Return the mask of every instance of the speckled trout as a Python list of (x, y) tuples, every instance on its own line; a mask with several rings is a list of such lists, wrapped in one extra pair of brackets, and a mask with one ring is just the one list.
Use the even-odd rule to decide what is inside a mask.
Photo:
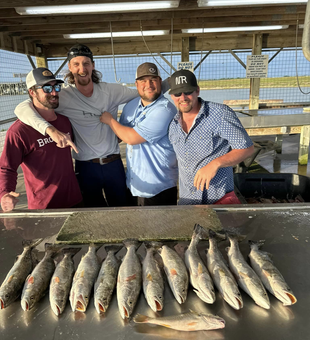
[(74, 276), (69, 298), (71, 306), (72, 311), (75, 312), (75, 311), (86, 312), (90, 297), (93, 286), (98, 274), (100, 267), (101, 262), (97, 254), (98, 249), (103, 245), (90, 244), (88, 251), (82, 258), (79, 264)]
[(4, 309), (17, 299), (21, 293), (26, 279), (33, 269), (36, 263), (35, 259), (33, 258), (32, 249), (36, 247), (44, 239), (38, 239), (34, 240), (23, 240), (22, 244), (24, 248), (22, 254), (17, 256), (16, 260), (13, 266), (7, 275), (0, 288), (0, 309)]
[(147, 251), (146, 255), (142, 263), (142, 275), (143, 287), (144, 295), (150, 308), (155, 312), (162, 310), (164, 305), (164, 282), (161, 270), (154, 256), (155, 251), (161, 247), (162, 247), (162, 243), (158, 242), (144, 242), (145, 247)]
[(94, 291), (94, 302), (96, 310), (99, 314), (104, 313), (107, 311), (114, 289), (116, 284), (118, 271), (120, 264), (120, 260), (116, 258), (115, 254), (124, 247), (121, 245), (109, 245), (104, 247), (107, 253), (107, 256), (103, 262), (95, 284)]
[(132, 239), (128, 239), (123, 241), (124, 244), (127, 249), (127, 252), (123, 259), (118, 273), (117, 284), (117, 296), (118, 306), (120, 314), (123, 319), (129, 318), (136, 304), (141, 288), (142, 274), (142, 270), (140, 261), (135, 251), (139, 248), (140, 244), (137, 240)]
[(228, 267), (219, 249), (217, 244), (218, 240), (222, 240), (226, 238), (225, 236), (221, 237), (210, 229), (208, 233), (209, 235), (209, 247), (206, 251), (207, 261), (207, 265), (208, 269), (217, 288), (225, 301), (232, 307), (237, 310), (243, 307), (243, 302), (242, 297), (238, 288), (238, 285)]
[(297, 300), (294, 294), (288, 285), (280, 272), (274, 265), (272, 261), (272, 255), (269, 253), (260, 250), (260, 248), (264, 243), (263, 239), (257, 242), (249, 240), (249, 244), (251, 249), (249, 256), (251, 264), (254, 270), (261, 279), (267, 290), (283, 303), (284, 306), (295, 304)]
[(61, 247), (55, 245), (46, 243), (45, 246), (45, 254), (43, 258), (28, 277), (26, 281), (22, 292), (21, 301), (22, 310), (27, 311), (31, 310), (36, 303), (43, 297), (49, 285), (50, 281), (55, 269), (55, 263), (53, 258), (57, 254)]
[(263, 285), (261, 281), (257, 275), (252, 268), (248, 265), (240, 251), (238, 244), (238, 235), (227, 234), (230, 241), (230, 247), (227, 248), (229, 264), (229, 266), (237, 281), (240, 287), (254, 300), (257, 305), (266, 309), (270, 309), (270, 303), (269, 298)]
[(174, 316), (162, 317), (158, 318), (154, 318), (143, 315), (137, 314), (134, 319), (134, 323), (146, 323), (158, 325), (169, 328), (181, 331), (191, 331), (208, 330), (221, 329), (225, 327), (225, 320), (218, 316), (213, 315), (209, 314), (198, 313), (193, 311), (189, 311), (191, 312)]
[(175, 298), (180, 305), (185, 302), (187, 297), (188, 283), (189, 282), (187, 270), (185, 265), (183, 261), (176, 251), (175, 251), (166, 245), (163, 245), (158, 251), (161, 256), (163, 260), (165, 272), (167, 276), (170, 287), (173, 293)]
[(73, 256), (79, 252), (82, 248), (66, 248), (62, 250), (63, 257), (56, 267), (55, 271), (52, 277), (50, 284), (49, 296), (50, 304), (53, 312), (58, 316), (63, 312), (65, 308), (67, 303), (70, 290), (75, 269), (73, 260)]
[(196, 224), (193, 233), (191, 241), (189, 246), (185, 253), (185, 263), (189, 272), (190, 276), (190, 284), (194, 287), (194, 291), (201, 300), (205, 302), (210, 304), (214, 303), (215, 299), (215, 293), (213, 283), (209, 273), (198, 252), (197, 247), (200, 240), (204, 238), (203, 235), (205, 235), (204, 229), (198, 224)]

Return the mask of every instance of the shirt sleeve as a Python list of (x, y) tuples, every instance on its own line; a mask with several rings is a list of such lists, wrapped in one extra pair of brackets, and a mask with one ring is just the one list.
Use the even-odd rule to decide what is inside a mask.
[(43, 135), (46, 135), (46, 128), (52, 125), (46, 121), (35, 109), (30, 99), (27, 100), (21, 103), (16, 107), (14, 112), (19, 119), (25, 124), (30, 126), (39, 132)]
[(154, 105), (150, 111), (146, 113), (146, 118), (140, 122), (135, 125), (134, 130), (142, 137), (146, 140), (151, 143), (156, 143), (168, 133), (168, 128), (171, 121), (175, 113), (170, 106), (162, 104), (158, 105)]
[(232, 149), (245, 149), (253, 145), (252, 141), (233, 110), (225, 105), (221, 123), (219, 128), (219, 132), (220, 136), (228, 141)]
[(108, 84), (109, 88), (109, 92), (112, 100), (111, 100), (114, 104), (116, 106), (126, 103), (139, 96), (138, 91), (135, 89), (131, 89), (126, 86), (125, 86), (118, 84)]
[(6, 194), (12, 191), (15, 191), (17, 183), (17, 170), (23, 159), (23, 155), (24, 145), (20, 138), (16, 134), (11, 132), (8, 130), (6, 137), (4, 146), (0, 160), (0, 199)]

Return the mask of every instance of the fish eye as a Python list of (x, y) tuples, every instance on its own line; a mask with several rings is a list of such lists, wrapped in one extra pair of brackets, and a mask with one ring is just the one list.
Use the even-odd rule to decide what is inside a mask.
[(32, 296), (31, 295), (30, 300), (34, 300), (34, 297)]
[(103, 301), (106, 301), (107, 299), (108, 298), (104, 298)]
[(130, 306), (132, 303), (132, 301), (129, 301)]
[(212, 289), (211, 290), (214, 294), (214, 289)]
[(9, 298), (9, 294), (5, 294), (5, 298)]
[(236, 295), (241, 296), (240, 292)]

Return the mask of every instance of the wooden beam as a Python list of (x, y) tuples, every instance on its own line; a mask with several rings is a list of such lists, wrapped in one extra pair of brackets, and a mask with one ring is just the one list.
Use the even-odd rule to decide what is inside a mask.
[(308, 163), (309, 146), (310, 134), (310, 127), (309, 125), (307, 126), (302, 126), (300, 137), (299, 149), (298, 160), (298, 164), (301, 165), (307, 165)]
[[(250, 88), (249, 109), (251, 110), (260, 108), (259, 107), (259, 98), (260, 82), (260, 78), (251, 78), (250, 81)], [(252, 55), (261, 55), (262, 49), (263, 34), (254, 34), (253, 37), (253, 42)]]
[(190, 61), (189, 60), (189, 37), (183, 37), (182, 40), (182, 44), (181, 57), (181, 61), (184, 62)]

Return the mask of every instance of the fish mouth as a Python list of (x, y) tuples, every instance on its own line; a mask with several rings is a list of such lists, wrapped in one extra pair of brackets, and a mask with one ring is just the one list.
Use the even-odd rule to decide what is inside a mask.
[(75, 311), (85, 312), (86, 310), (86, 303), (82, 295), (80, 295), (77, 299), (75, 306)]
[(270, 309), (270, 304), (269, 300), (264, 300), (262, 299), (258, 301), (255, 301), (256, 304), (261, 307), (266, 309)]
[(226, 294), (225, 294), (223, 298), (231, 307), (237, 310), (243, 308), (243, 302), (242, 298), (235, 296), (232, 298)]
[(0, 299), (0, 309), (4, 309), (5, 307), (4, 303), (2, 299)]
[(27, 300), (23, 299), (22, 301), (21, 299), (21, 306), (24, 311), (29, 311), (30, 309), (29, 304)]
[(122, 309), (123, 307), (123, 313), (122, 317), (123, 319), (128, 318), (129, 318), (130, 314), (126, 307), (123, 306)]
[(275, 294), (278, 299), (282, 302), (283, 302), (283, 305), (286, 306), (295, 304), (297, 301), (296, 297), (291, 293), (286, 291), (282, 292), (280, 293), (282, 294), (276, 293), (278, 294)]
[(98, 302), (96, 304), (96, 309), (99, 314), (105, 313), (106, 312), (106, 308), (104, 307), (102, 303)]
[(225, 328), (225, 322), (226, 321), (222, 320), (219, 322), (219, 327), (220, 329)]
[(56, 304), (54, 304), (51, 306), (52, 310), (56, 316), (59, 316), (61, 313), (61, 311), (58, 305)]
[(183, 298), (182, 295), (178, 294), (177, 293), (175, 297), (176, 299), (179, 304), (183, 304), (185, 302), (186, 298)]
[(204, 292), (194, 289), (193, 290), (201, 300), (207, 303), (212, 304), (215, 302), (215, 294), (213, 294), (210, 292)]

